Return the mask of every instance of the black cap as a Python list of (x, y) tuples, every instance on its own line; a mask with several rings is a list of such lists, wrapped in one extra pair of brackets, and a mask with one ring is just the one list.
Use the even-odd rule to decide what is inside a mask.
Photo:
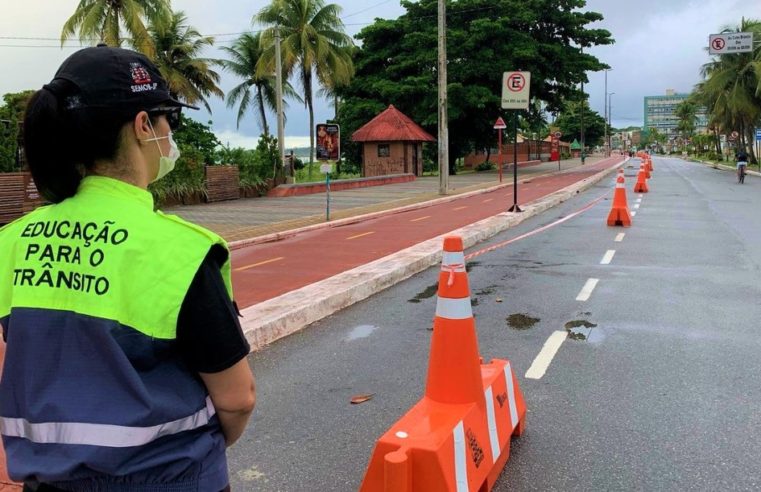
[[(85, 48), (74, 53), (64, 61), (51, 82), (44, 87), (59, 96), (65, 91), (64, 107), (68, 109), (91, 108), (108, 108), (118, 110), (147, 110), (159, 107), (184, 107), (195, 109), (199, 108), (176, 100), (171, 96), (166, 82), (155, 65), (143, 54), (130, 50), (102, 45), (95, 47)], [(73, 91), (59, 89), (60, 82), (72, 84), (77, 88)]]

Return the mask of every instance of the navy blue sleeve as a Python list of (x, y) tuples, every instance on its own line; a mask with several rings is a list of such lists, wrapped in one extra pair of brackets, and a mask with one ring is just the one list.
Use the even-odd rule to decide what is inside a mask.
[(180, 352), (192, 370), (204, 373), (215, 373), (230, 368), (249, 353), (250, 347), (242, 332), (239, 320), (239, 312), (233, 301), (229, 299), (220, 268), (227, 258), (227, 250), (218, 246), (213, 246), (199, 268), (183, 301), (178, 318), (177, 331), (177, 341)]

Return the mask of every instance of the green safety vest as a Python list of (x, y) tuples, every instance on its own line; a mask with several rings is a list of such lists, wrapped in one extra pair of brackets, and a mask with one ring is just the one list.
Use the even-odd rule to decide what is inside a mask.
[[(208, 393), (200, 378), (186, 366), (175, 346), (179, 310), (194, 276), (212, 246), (227, 247), (223, 239), (208, 230), (154, 210), (151, 193), (113, 178), (86, 176), (75, 195), (58, 204), (43, 207), (0, 229), (0, 320), (7, 336), (6, 361), (0, 387), (0, 429), (7, 454), (9, 474), (18, 481), (35, 480), (78, 488), (71, 480), (83, 480), (83, 484), (99, 483), (104, 490), (120, 490), (112, 477), (130, 476), (130, 490), (153, 491), (179, 486), (182, 490), (220, 490), (228, 484), (223, 434)], [(232, 300), (229, 251), (221, 273)]]

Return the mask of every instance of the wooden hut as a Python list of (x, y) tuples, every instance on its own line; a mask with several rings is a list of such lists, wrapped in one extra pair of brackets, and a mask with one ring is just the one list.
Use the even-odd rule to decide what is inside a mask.
[(367, 177), (408, 173), (421, 177), (423, 167), (422, 142), (432, 142), (436, 140), (417, 124), (390, 104), (389, 107), (351, 135), (352, 142), (363, 142), (362, 163), (362, 176)]

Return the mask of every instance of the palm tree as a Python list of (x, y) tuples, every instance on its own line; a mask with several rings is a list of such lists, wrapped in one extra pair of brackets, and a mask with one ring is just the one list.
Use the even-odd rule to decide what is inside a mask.
[(219, 88), (220, 75), (210, 67), (223, 64), (220, 60), (202, 58), (198, 55), (206, 48), (214, 45), (214, 37), (204, 37), (194, 28), (188, 25), (184, 11), (172, 12), (169, 17), (158, 19), (150, 24), (149, 32), (156, 49), (154, 60), (162, 75), (167, 82), (171, 94), (190, 104), (202, 103), (210, 113), (211, 111), (207, 98), (213, 95), (223, 98), (225, 93)]
[[(237, 39), (231, 47), (220, 48), (229, 55), (230, 59), (221, 61), (224, 68), (244, 80), (229, 92), (227, 98), (227, 107), (232, 108), (238, 103), (237, 128), (250, 106), (255, 103), (257, 110), (257, 121), (264, 134), (269, 135), (269, 127), (266, 115), (266, 108), (276, 112), (277, 101), (276, 97), (275, 74), (258, 75), (256, 68), (262, 54), (261, 33), (253, 34), (247, 32)], [(285, 81), (283, 88), (284, 96), (296, 98), (300, 102), (302, 101), (291, 85)], [(284, 108), (288, 105), (284, 102)]]
[[(756, 46), (753, 52), (721, 55), (702, 67), (701, 72), (705, 79), (696, 88), (700, 98), (709, 103), (708, 110), (711, 120), (715, 123), (719, 123), (725, 133), (736, 129), (741, 135), (741, 145), (753, 140), (753, 129), (761, 120), (761, 47)], [(740, 26), (733, 28), (726, 28), (721, 32), (753, 32), (755, 37), (761, 37), (761, 21), (742, 19)], [(753, 149), (749, 150), (754, 161)]]
[(152, 21), (170, 16), (171, 11), (170, 0), (80, 0), (79, 4), (73, 14), (65, 23), (62, 29), (61, 38), (61, 45), (78, 31), (79, 40), (83, 42), (97, 40), (104, 42), (110, 46), (120, 46), (124, 38), (120, 33), (123, 26), (132, 39), (132, 45), (139, 51), (152, 58), (155, 53), (155, 48), (144, 22), (145, 20)]
[(325, 84), (332, 81), (339, 85), (347, 83), (353, 73), (353, 64), (348, 50), (353, 44), (350, 37), (343, 32), (343, 24), (340, 19), (341, 7), (335, 4), (325, 5), (324, 0), (273, 0), (271, 4), (263, 9), (254, 17), (254, 21), (269, 27), (262, 33), (262, 42), (265, 49), (258, 68), (259, 73), (265, 74), (272, 73), (275, 64), (274, 55), (275, 28), (279, 29), (284, 72), (289, 75), (296, 69), (303, 88), (303, 100), (309, 112), (310, 136), (310, 164), (313, 160), (314, 145), (313, 77), (315, 73), (320, 83)]

